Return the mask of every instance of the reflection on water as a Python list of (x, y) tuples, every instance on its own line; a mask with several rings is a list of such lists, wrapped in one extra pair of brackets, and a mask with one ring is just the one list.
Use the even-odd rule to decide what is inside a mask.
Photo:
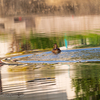
[(99, 69), (100, 70), (99, 66), (100, 66), (99, 64), (94, 63), (92, 64), (81, 64), (77, 65), (77, 71), (75, 73), (76, 77), (75, 75), (75, 78), (72, 79), (72, 86), (75, 87), (76, 99), (80, 99), (91, 100), (98, 100), (100, 99), (99, 94), (100, 96), (100, 90), (99, 92), (100, 88), (99, 90), (100, 86), (99, 88), (100, 83), (99, 78), (100, 73)]
[[(16, 52), (20, 52), (25, 51), (22, 53), (24, 53), (28, 50), (43, 49), (47, 50), (51, 50), (53, 48), (53, 44), (56, 43), (57, 43), (58, 46), (62, 49), (72, 49), (73, 47), (77, 48), (90, 47), (95, 47), (100, 46), (100, 43), (99, 38), (100, 40), (99, 30), (87, 31), (85, 31), (75, 32), (75, 35), (74, 32), (70, 32), (66, 32), (66, 34), (64, 33), (60, 33), (60, 35), (53, 34), (51, 35), (49, 34), (48, 36), (45, 32), (44, 34), (40, 33), (34, 33), (32, 30), (28, 33), (30, 34), (21, 33), (23, 34), (18, 35), (13, 31), (12, 35), (11, 33), (7, 34), (1, 34), (0, 37), (0, 45), (2, 48), (0, 50), (0, 55), (1, 53), (0, 57), (4, 55), (3, 54)], [(65, 43), (67, 40), (68, 45), (68, 47), (66, 46), (67, 44)], [(81, 34), (79, 33), (81, 32)], [(31, 51), (30, 52), (31, 54)]]
[[(17, 72), (8, 72), (7, 69), (10, 66), (4, 66), (1, 68), (2, 84), (2, 91), (6, 98), (7, 93), (8, 95), (8, 99), (10, 94), (11, 98), (16, 97), (17, 99), (18, 95), (22, 98), (27, 98), (26, 96), (30, 97), (34, 97), (36, 100), (38, 99), (40, 100), (40, 97), (47, 100), (55, 99), (62, 100), (68, 100), (72, 99), (77, 100), (81, 99), (90, 100), (97, 100), (99, 99), (100, 91), (99, 87), (100, 83), (99, 80), (100, 73), (99, 69), (100, 64), (98, 63), (58, 63), (60, 64), (55, 64), (55, 69), (36, 69), (35, 71)], [(2, 95), (0, 96), (1, 98), (2, 96)], [(14, 96), (15, 94), (15, 97)]]
[[(100, 14), (99, 16), (100, 10), (100, 1), (98, 0), (92, 1), (94, 0), (34, 0), (0, 0), (0, 59), (1, 61), (1, 57), (12, 56), (19, 54), (24, 57), (19, 59), (15, 58), (16, 59), (8, 59), (4, 60), (12, 63), (17, 65), (2, 65), (0, 61), (0, 99), (1, 100), (42, 100), (100, 100), (100, 63), (93, 63), (93, 61), (100, 61), (100, 52), (99, 54), (100, 48)], [(51, 52), (54, 43), (57, 43), (58, 47), (63, 51), (58, 55), (53, 55)], [(29, 61), (35, 59), (34, 64), (27, 63), (29, 64), (20, 65), (16, 64), (18, 60), (24, 61), (25, 60)], [(42, 60), (43, 61), (48, 61), (57, 62), (54, 64), (47, 64), (41, 63), (36, 63)], [(88, 59), (92, 63), (85, 63)], [(28, 54), (28, 58), (27, 56), (21, 54)], [(84, 49), (76, 49), (77, 48), (86, 48)], [(64, 63), (66, 60), (69, 62)], [(93, 48), (97, 46), (99, 48)], [(44, 51), (48, 51), (45, 54)], [(61, 62), (57, 60), (63, 61)], [(69, 50), (74, 49), (76, 50)]]
[[(39, 70), (39, 69), (34, 70), (36, 71), (23, 72), (17, 73), (19, 72), (13, 73), (12, 71), (12, 73), (7, 71), (7, 68), (10, 66), (3, 66), (1, 70), (2, 80), (2, 87), (4, 95), (7, 94), (12, 94), (16, 93), (16, 96), (19, 92), (21, 96), (24, 95), (24, 96), (30, 94), (28, 95), (32, 95), (35, 99), (37, 97), (37, 98), (41, 97), (45, 99), (51, 100), (52, 99), (56, 99), (58, 98), (59, 100), (63, 98), (63, 100), (66, 100), (68, 97), (71, 98), (69, 95), (67, 98), (66, 90), (66, 84), (65, 82), (67, 81), (69, 86), (67, 86), (69, 89), (70, 84), (70, 80), (69, 75), (66, 74), (69, 74), (68, 69), (67, 71), (68, 68), (63, 67), (63, 69), (59, 69), (61, 65), (57, 65), (59, 64), (55, 65), (55, 69), (44, 69), (44, 68)], [(67, 90), (67, 91), (71, 91), (72, 90)], [(62, 80), (62, 76), (64, 76), (63, 78)], [(67, 67), (66, 64), (65, 66)], [(66, 78), (67, 80), (65, 80)], [(40, 96), (38, 97), (36, 96)], [(67, 78), (68, 76), (68, 79)]]
[[(2, 24), (0, 24), (0, 28), (3, 28), (1, 33), (0, 36), (0, 57), (5, 57), (5, 54), (14, 54), (19, 52), (20, 54), (29, 53), (28, 60), (32, 60), (36, 59), (38, 61), (42, 59), (44, 61), (48, 60), (51, 56), (50, 60), (52, 61), (56, 61), (58, 59), (64, 61), (69, 60), (77, 62), (76, 60), (80, 60), (81, 59), (85, 60), (90, 59), (99, 60), (99, 55), (100, 55), (99, 51), (100, 41), (100, 34), (99, 36), (100, 31), (99, 29), (100, 25), (99, 20), (99, 16), (86, 16), (76, 17), (72, 16), (68, 17), (60, 17), (54, 16), (56, 17), (49, 16), (47, 17), (44, 16), (40, 17), (20, 17), (19, 19), (13, 17), (11, 18), (0, 19), (1, 21), (2, 19)], [(59, 63), (51, 65), (47, 64), (43, 65), (44, 64), (34, 64), (20, 65), (22, 66), (16, 65), (9, 66), (4, 64), (1, 68), (1, 72), (0, 89), (2, 93), (0, 96), (0, 99), (10, 98), (15, 99), (15, 98), (23, 100), (27, 100), (33, 98), (35, 99), (33, 100), (66, 100), (70, 99), (81, 100), (81, 99), (88, 100), (98, 100), (100, 99), (99, 95), (100, 91), (99, 87), (100, 83), (99, 74), (100, 74), (99, 69), (99, 63)], [(53, 55), (50, 53), (53, 47), (54, 42), (55, 43), (59, 46), (62, 51), (59, 55)], [(96, 48), (91, 51), (91, 49), (86, 49), (78, 51), (78, 49), (73, 53), (74, 50), (70, 50), (70, 54), (68, 49), (83, 48), (87, 48), (91, 47), (99, 47), (97, 48)], [(45, 55), (43, 51), (40, 50), (49, 51), (47, 56), (47, 54), (46, 53)], [(22, 57), (24, 58), (20, 58), (20, 60), (25, 60), (26, 58)], [(40, 51), (43, 52), (37, 57)], [(39, 52), (35, 52), (35, 50), (39, 51)], [(20, 22), (17, 21), (20, 19)], [(61, 58), (65, 57), (65, 59)]]
[(85, 16), (76, 16), (72, 15), (68, 16), (37, 16), (33, 15), (35, 16), (25, 16), (19, 17), (21, 16), (17, 17), (10, 17), (0, 18), (0, 31), (6, 31), (8, 33), (12, 33), (13, 30), (18, 34), (25, 32), (28, 34), (31, 28), (34, 32), (39, 33), (46, 33), (48, 34), (64, 32), (69, 31), (75, 31), (92, 30), (99, 29), (100, 27), (100, 17), (99, 15)]

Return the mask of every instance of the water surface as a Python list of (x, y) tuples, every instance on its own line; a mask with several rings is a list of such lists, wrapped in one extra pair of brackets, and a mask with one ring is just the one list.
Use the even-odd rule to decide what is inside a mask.
[[(39, 33), (35, 32), (31, 29), (28, 34), (24, 32), (19, 34), (17, 34), (13, 29), (13, 33), (4, 33), (0, 34), (0, 58), (2, 57), (6, 57), (8, 56), (4, 54), (14, 54), (9, 56), (13, 56), (11, 60), (16, 59), (19, 57), (19, 61), (21, 61), (26, 63), (27, 64), (21, 63), (24, 65), (4, 65), (1, 67), (1, 74), (0, 87), (1, 93), (0, 97), (2, 100), (5, 99), (10, 99), (8, 100), (15, 99), (20, 99), (22, 100), (34, 98), (34, 100), (66, 100), (72, 100), (70, 99), (79, 100), (83, 99), (86, 100), (100, 100), (99, 95), (100, 91), (99, 86), (99, 77), (100, 73), (99, 69), (100, 52), (99, 54), (100, 48), (100, 40), (99, 29), (95, 29), (97, 30), (79, 31), (67, 31), (65, 32), (59, 31), (59, 33), (54, 33), (50, 34), (46, 33)], [(51, 51), (54, 43), (58, 43), (56, 44), (61, 48), (62, 52), (58, 55), (54, 55)], [(68, 46), (66, 49), (65, 40), (68, 42)], [(49, 61), (54, 62), (52, 63), (48, 63)], [(29, 63), (25, 62), (27, 61), (29, 61)], [(46, 18), (43, 20), (47, 20)], [(45, 32), (47, 31), (43, 29)], [(74, 26), (73, 29), (75, 28)]]

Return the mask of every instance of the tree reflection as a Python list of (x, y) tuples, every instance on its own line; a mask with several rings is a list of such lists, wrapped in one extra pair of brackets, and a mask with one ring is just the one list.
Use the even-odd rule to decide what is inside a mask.
[(12, 51), (10, 52), (17, 52), (26, 50), (41, 49), (52, 48), (55, 42), (56, 43), (59, 45), (57, 46), (63, 46), (64, 44), (64, 38), (62, 35), (61, 37), (57, 36), (50, 36), (52, 37), (46, 36), (41, 36), (41, 34), (39, 33), (33, 33), (33, 31), (31, 31), (29, 36), (28, 37), (25, 33), (21, 35), (20, 36), (20, 37), (16, 35), (15, 31), (14, 34), (13, 32), (11, 47)]
[(12, 52), (17, 52), (26, 50), (41, 49), (45, 49), (49, 48), (50, 49), (52, 48), (54, 43), (58, 43), (56, 44), (60, 47), (65, 46), (64, 41), (64, 39), (67, 39), (68, 43), (68, 45), (74, 45), (74, 46), (76, 45), (75, 49), (76, 48), (92, 47), (95, 47), (100, 46), (100, 36), (99, 34), (95, 34), (89, 33), (83, 35), (79, 34), (75, 35), (77, 34), (71, 35), (67, 35), (65, 36), (62, 32), (62, 35), (61, 36), (55, 35), (49, 36), (44, 33), (35, 33), (31, 30), (28, 36), (25, 33), (20, 35), (20, 38), (14, 31), (12, 38), (11, 49), (12, 47)]
[(99, 63), (98, 65), (94, 64), (93, 66), (92, 64), (86, 65), (81, 65), (83, 64), (79, 65), (81, 69), (82, 70), (78, 70), (76, 73), (77, 78), (76, 76), (76, 78), (72, 79), (72, 86), (75, 88), (76, 98), (75, 100), (82, 100), (80, 99), (89, 100), (99, 100), (100, 98), (100, 74)]

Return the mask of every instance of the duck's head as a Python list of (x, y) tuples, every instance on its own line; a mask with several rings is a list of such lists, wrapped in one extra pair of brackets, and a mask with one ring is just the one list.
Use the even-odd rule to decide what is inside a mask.
[(57, 44), (55, 43), (53, 48), (56, 49), (58, 48)]

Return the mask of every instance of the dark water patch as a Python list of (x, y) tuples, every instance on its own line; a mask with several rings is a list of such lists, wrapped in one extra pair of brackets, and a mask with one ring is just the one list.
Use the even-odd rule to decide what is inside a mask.
[(75, 69), (76, 67), (77, 69), (74, 74), (74, 78), (72, 78), (72, 86), (75, 90), (75, 96), (76, 94), (75, 100), (83, 100), (81, 99), (88, 100), (98, 100), (100, 99), (99, 94), (100, 96), (100, 89), (99, 84), (100, 86), (100, 80), (99, 82), (100, 78), (100, 64), (98, 63), (99, 64), (95, 63), (91, 63), (87, 64), (86, 63), (84, 64), (80, 63), (82, 64), (78, 64), (74, 65)]

